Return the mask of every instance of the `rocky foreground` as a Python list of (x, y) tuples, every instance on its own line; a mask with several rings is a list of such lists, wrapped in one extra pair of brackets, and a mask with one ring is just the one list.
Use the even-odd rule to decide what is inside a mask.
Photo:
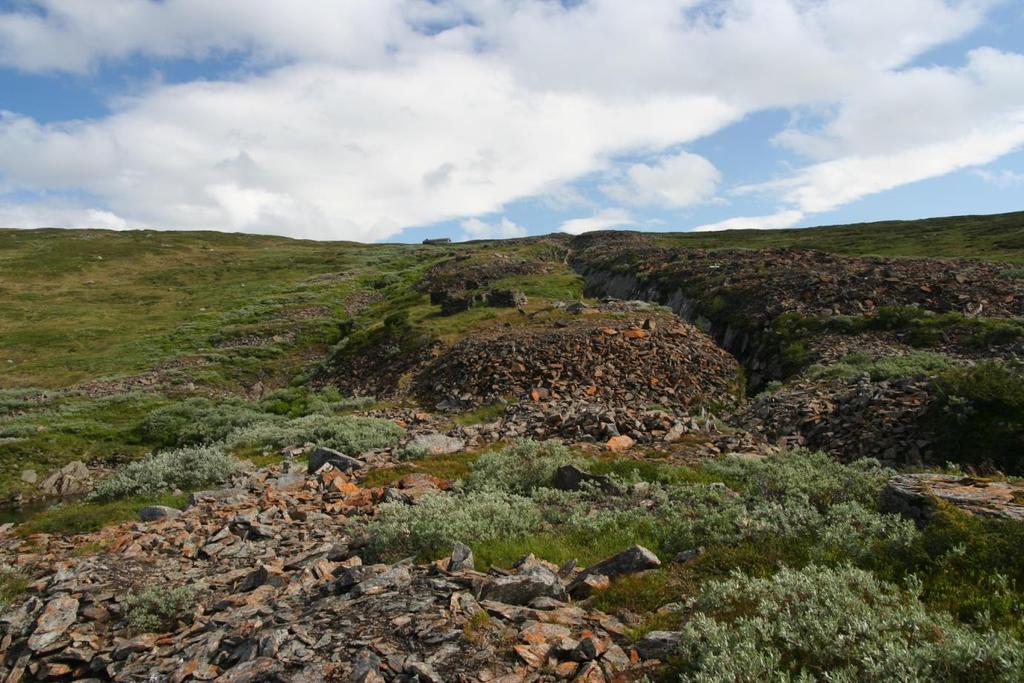
[[(658, 558), (638, 545), (594, 567), (555, 566), (528, 555), (511, 571), (477, 572), (470, 549), (457, 545), (448, 559), (425, 565), (408, 559), (393, 565), (363, 563), (357, 542), (346, 532), (348, 520), (371, 514), (381, 501), (400, 500), (412, 504), (425, 493), (446, 488), (447, 482), (425, 475), (408, 475), (389, 488), (363, 488), (345, 460), (336, 459), (310, 474), (284, 466), (248, 473), (230, 488), (193, 494), (188, 509), (148, 508), (141, 514), (146, 521), (74, 537), (14, 536), (10, 524), (2, 529), (0, 558), (33, 578), (30, 598), (2, 617), (3, 680), (232, 681), (533, 680), (539, 677), (607, 681), (621, 672), (652, 667), (666, 651), (660, 633), (631, 645), (619, 620), (578, 602), (614, 577), (660, 566)], [(154, 588), (170, 592), (186, 585), (200, 597), (189, 615), (160, 633), (143, 632), (128, 619), (129, 595)]]
[[(618, 619), (590, 607), (588, 597), (608, 588), (613, 579), (660, 567), (661, 561), (649, 550), (636, 545), (589, 567), (556, 566), (528, 554), (508, 570), (477, 571), (471, 549), (457, 542), (448, 558), (426, 564), (411, 558), (390, 565), (363, 561), (365, 539), (353, 533), (349, 522), (373, 516), (381, 503), (392, 501), (413, 505), (425, 495), (447, 489), (451, 482), (424, 474), (409, 474), (386, 488), (361, 485), (366, 462), (319, 448), (302, 470), (288, 463), (239, 475), (229, 488), (194, 493), (185, 511), (153, 506), (140, 512), (143, 521), (72, 537), (14, 535), (12, 525), (0, 527), (0, 562), (11, 564), (32, 579), (28, 598), (0, 618), (0, 671), (5, 682), (49, 680), (112, 681), (463, 681), (620, 680), (655, 671), (676, 645), (678, 632), (653, 631), (634, 641)], [(898, 475), (883, 492), (882, 507), (922, 523), (937, 505), (954, 505), (972, 514), (1024, 521), (1024, 485), (945, 475)], [(133, 595), (153, 590), (168, 597), (187, 590), (196, 598), (185, 610), (159, 626), (139, 621), (133, 611)], [(575, 489), (583, 480), (605, 486), (606, 480), (566, 466), (555, 476), (555, 488)], [(673, 562), (691, 562), (701, 551), (683, 552)]]

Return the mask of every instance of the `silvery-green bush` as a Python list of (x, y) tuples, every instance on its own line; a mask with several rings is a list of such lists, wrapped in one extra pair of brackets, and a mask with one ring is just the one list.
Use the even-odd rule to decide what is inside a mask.
[(376, 558), (396, 558), (425, 553), (434, 553), (448, 549), (457, 541), (469, 544), (497, 539), (510, 539), (520, 537), (537, 530), (542, 521), (538, 506), (529, 498), (497, 490), (468, 491), (458, 495), (439, 493), (426, 495), (414, 505), (391, 501), (380, 506), (377, 517), (360, 528), (368, 541), (367, 553)]
[(1000, 632), (979, 632), (954, 623), (949, 615), (928, 613), (919, 601), (916, 586), (903, 589), (879, 580), (869, 573), (852, 567), (829, 568), (812, 565), (801, 570), (784, 568), (769, 578), (756, 578), (737, 573), (726, 580), (706, 583), (692, 606), (696, 614), (684, 625), (678, 654), (682, 681), (954, 681), (1019, 681), (1024, 670), (1024, 649), (1018, 641)]
[(289, 420), (256, 423), (232, 432), (225, 442), (229, 449), (253, 447), (260, 448), (280, 448), (310, 442), (349, 453), (359, 453), (370, 449), (386, 447), (396, 442), (405, 434), (405, 430), (388, 420), (368, 417), (344, 416), (334, 416), (319, 414), (313, 414)]
[(550, 487), (556, 470), (565, 464), (578, 464), (579, 460), (560, 442), (551, 440), (542, 442), (527, 440), (520, 440), (505, 448), (484, 454), (472, 464), (472, 471), (467, 480), (466, 485), (470, 490), (494, 489), (524, 494), (539, 488)]
[(141, 460), (130, 463), (100, 481), (89, 496), (90, 500), (101, 501), (134, 496), (152, 496), (175, 489), (195, 489), (224, 482), (238, 469), (238, 463), (219, 446), (193, 446), (184, 448), (162, 451), (148, 456)]
[(138, 594), (132, 594), (127, 598), (126, 603), (129, 623), (135, 632), (159, 632), (172, 629), (179, 621), (188, 619), (196, 601), (196, 595), (193, 589), (185, 586), (174, 588), (150, 588)]
[(753, 460), (732, 456), (706, 464), (705, 468), (708, 472), (721, 474), (725, 478), (744, 481), (747, 498), (759, 501), (786, 501), (804, 499), (816, 507), (821, 508), (844, 502), (857, 502), (873, 508), (884, 485), (895, 473), (892, 469), (883, 467), (876, 459), (863, 459), (845, 464), (824, 453), (801, 449), (792, 449), (775, 454), (763, 460)]
[(260, 422), (282, 422), (283, 418), (265, 413), (240, 400), (225, 400), (213, 401), (203, 398), (191, 398), (187, 400), (156, 409), (144, 418), (139, 428), (142, 435), (147, 441), (168, 446), (185, 446), (223, 441), (228, 435), (237, 430)]

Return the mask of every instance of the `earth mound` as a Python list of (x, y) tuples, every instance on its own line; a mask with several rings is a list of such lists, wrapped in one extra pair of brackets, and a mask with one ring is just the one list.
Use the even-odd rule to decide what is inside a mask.
[(503, 399), (543, 401), (571, 398), (609, 405), (656, 406), (674, 409), (687, 408), (699, 402), (706, 404), (732, 404), (743, 382), (737, 361), (697, 328), (667, 313), (654, 312), (611, 317), (559, 320), (553, 328), (504, 330), (462, 340), (446, 351), (420, 374), (416, 391), (422, 399), (453, 407), (470, 407)]

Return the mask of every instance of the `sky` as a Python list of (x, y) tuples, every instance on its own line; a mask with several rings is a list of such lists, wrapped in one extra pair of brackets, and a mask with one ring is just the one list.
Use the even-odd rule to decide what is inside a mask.
[(209, 229), (329, 240), (410, 241), (446, 236), (459, 240), (621, 228), (662, 231), (792, 227), (1024, 210), (1024, 0), (290, 0), (0, 0), (0, 227)]

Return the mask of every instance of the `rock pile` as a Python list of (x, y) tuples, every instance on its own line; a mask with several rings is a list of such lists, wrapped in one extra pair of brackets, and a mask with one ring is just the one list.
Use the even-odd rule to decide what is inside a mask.
[[(451, 558), (428, 565), (363, 563), (358, 545), (346, 532), (351, 517), (372, 514), (378, 501), (395, 500), (392, 490), (411, 502), (428, 490), (439, 490), (445, 482), (423, 480), (387, 489), (366, 489), (353, 476), (327, 465), (313, 475), (273, 468), (252, 473), (232, 489), (195, 495), (193, 505), (179, 514), (152, 517), (155, 521), (114, 527), (92, 534), (66, 538), (38, 535), (23, 539), (10, 535), (10, 525), (0, 528), (0, 558), (33, 578), (28, 595), (0, 617), (0, 678), (6, 681), (351, 681), (531, 680), (542, 674), (560, 680), (610, 681), (628, 669), (642, 670), (646, 664), (627, 643), (622, 625), (614, 618), (571, 601), (607, 584), (609, 577), (649, 569), (661, 563), (648, 551), (638, 546), (581, 571), (571, 563), (559, 568), (528, 555), (510, 571), (477, 572), (469, 549), (458, 544)], [(195, 599), (166, 623), (166, 632), (145, 632), (132, 625), (131, 593), (159, 587), (164, 595), (183, 585), (195, 590)]]
[(627, 405), (639, 410), (650, 405), (684, 409), (698, 402), (734, 403), (741, 376), (736, 361), (696, 328), (664, 313), (652, 313), (646, 317), (628, 316), (600, 320), (582, 319), (563, 321), (563, 326), (493, 332), (458, 342), (425, 369), (417, 381), (417, 393), (425, 399), (454, 406), (468, 407), (504, 399), (544, 402), (565, 399), (583, 400), (593, 404)]
[(790, 446), (803, 446), (831, 453), (846, 461), (864, 457), (874, 457), (892, 464), (921, 464), (932, 455), (934, 439), (925, 426), (923, 419), (933, 400), (927, 380), (897, 379), (873, 382), (865, 377), (853, 380), (800, 381), (773, 393), (766, 393), (756, 398), (734, 420), (735, 426), (752, 431), (772, 443)]
[(482, 289), (503, 278), (527, 275), (543, 274), (550, 271), (551, 265), (544, 262), (529, 260), (500, 253), (492, 253), (484, 259), (474, 258), (469, 255), (461, 255), (431, 267), (426, 273), (420, 285), (433, 296), (435, 292), (466, 292)]
[(440, 305), (442, 315), (451, 315), (468, 310), (477, 305), (484, 305), (499, 308), (513, 308), (525, 306), (528, 302), (526, 295), (521, 291), (509, 289), (492, 289), (485, 292), (473, 292), (438, 290), (432, 291), (430, 295), (430, 303)]
[(578, 271), (622, 272), (625, 263), (645, 286), (653, 286), (667, 299), (675, 289), (706, 303), (719, 296), (732, 308), (727, 315), (752, 321), (766, 321), (786, 312), (814, 315), (865, 315), (885, 306), (914, 306), (933, 311), (999, 317), (1024, 316), (1024, 282), (1000, 277), (1007, 264), (964, 260), (909, 259), (846, 256), (807, 249), (717, 250), (660, 247), (644, 236), (609, 239), (605, 234), (575, 238), (573, 262)]

